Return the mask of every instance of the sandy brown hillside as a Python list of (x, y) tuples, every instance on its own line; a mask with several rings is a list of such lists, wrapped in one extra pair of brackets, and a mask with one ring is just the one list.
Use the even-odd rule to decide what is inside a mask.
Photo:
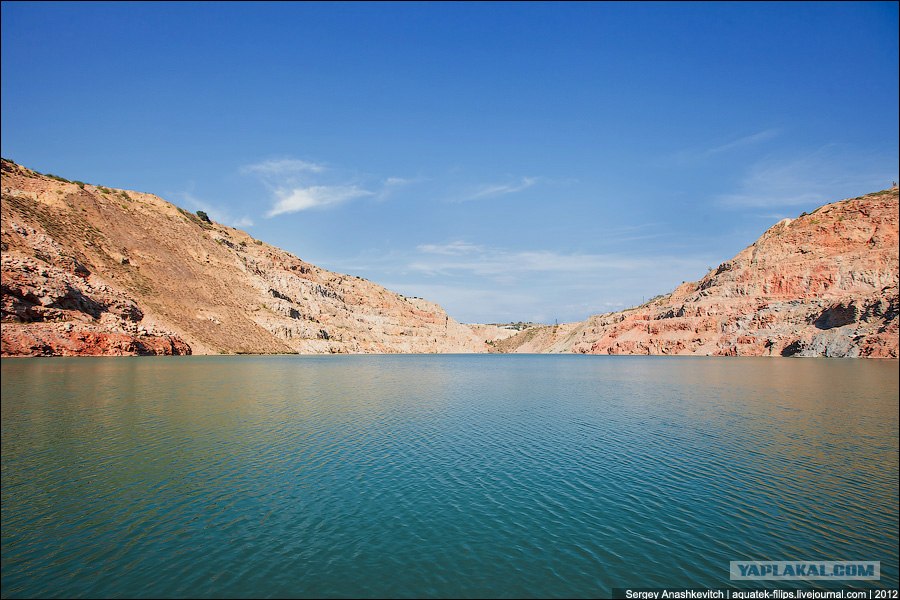
[(3, 159), (2, 168), (2, 355), (103, 354), (425, 352), (483, 352), (487, 346), (469, 328), (452, 320), (437, 304), (405, 297), (363, 279), (329, 272), (255, 239), (243, 231), (208, 222), (153, 195), (62, 180), (40, 174)]
[(602, 354), (655, 354), (898, 357), (898, 192), (895, 188), (857, 198), (828, 204), (807, 215), (781, 221), (764, 233), (755, 243), (696, 282), (685, 283), (670, 294), (633, 309), (591, 317), (583, 322), (529, 329), (514, 337), (495, 343), (495, 351), (518, 352), (572, 352)]

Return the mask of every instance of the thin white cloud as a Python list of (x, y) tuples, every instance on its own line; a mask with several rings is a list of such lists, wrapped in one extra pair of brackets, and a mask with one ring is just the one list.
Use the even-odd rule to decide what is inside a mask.
[(417, 246), (417, 250), (424, 253), (443, 255), (460, 255), (483, 251), (483, 247), (465, 242), (461, 241), (455, 241), (447, 244), (427, 244)]
[(316, 263), (341, 272), (354, 272), (409, 296), (423, 297), (440, 304), (456, 319), (465, 322), (504, 322), (524, 320), (543, 322), (582, 320), (590, 315), (637, 305), (655, 294), (667, 293), (686, 280), (695, 280), (705, 274), (708, 266), (722, 261), (705, 255), (660, 252), (650, 255), (619, 253), (572, 253), (550, 250), (511, 250), (460, 241), (441, 244), (426, 244), (407, 250), (378, 251), (373, 249), (350, 260), (321, 260)]
[(637, 271), (656, 269), (663, 265), (681, 270), (696, 268), (701, 261), (670, 256), (656, 256), (644, 257), (613, 254), (569, 254), (543, 250), (510, 252), (498, 249), (474, 247), (481, 250), (476, 256), (474, 250), (466, 252), (466, 257), (452, 258), (453, 254), (445, 250), (453, 245), (437, 246), (425, 245), (445, 252), (432, 252), (441, 256), (433, 259), (421, 257), (409, 263), (407, 267), (410, 271), (431, 275), (469, 274), (486, 277), (508, 278), (525, 274), (543, 273), (564, 274), (585, 274), (605, 272)]
[(252, 226), (255, 224), (249, 217), (245, 216), (239, 218), (235, 220), (230, 223), (231, 226), (236, 228), (241, 229)]
[(765, 220), (772, 223), (776, 223), (786, 218), (792, 218), (796, 217), (796, 214), (776, 213), (763, 213), (752, 215), (756, 218)]
[(753, 165), (741, 181), (736, 192), (722, 195), (718, 198), (719, 203), (728, 207), (768, 207), (797, 205), (818, 202), (824, 200), (819, 190), (820, 186), (812, 176), (810, 163), (806, 160), (797, 160), (789, 162), (777, 163), (769, 161), (761, 162)]
[(178, 197), (192, 208), (206, 212), (213, 221), (227, 225), (236, 228), (243, 229), (254, 225), (253, 220), (247, 216), (235, 217), (228, 210), (199, 198), (188, 192), (177, 192), (173, 195)]
[(381, 180), (379, 184), (375, 184), (375, 187), (381, 186), (376, 195), (378, 200), (385, 200), (402, 189), (425, 180), (422, 177), (410, 178), (392, 176)]
[(267, 214), (268, 218), (282, 214), (298, 212), (311, 209), (333, 207), (353, 199), (372, 195), (372, 193), (355, 185), (342, 185), (328, 186), (321, 185), (315, 186), (292, 188), (280, 188), (275, 190), (276, 202)]
[(242, 173), (254, 173), (266, 176), (278, 176), (305, 173), (321, 173), (326, 171), (326, 167), (320, 164), (297, 159), (272, 159), (249, 165), (244, 166), (241, 170)]
[(514, 182), (499, 184), (484, 184), (479, 186), (471, 193), (464, 198), (464, 200), (474, 200), (505, 195), (522, 191), (535, 185), (538, 181), (538, 177), (522, 177), (518, 182)]
[(710, 149), (705, 152), (710, 155), (726, 152), (738, 148), (752, 145), (775, 138), (780, 134), (780, 130), (772, 128), (739, 138)]
[(715, 199), (716, 203), (726, 208), (758, 208), (777, 209), (781, 207), (804, 206), (815, 206), (880, 189), (883, 181), (889, 181), (889, 175), (874, 172), (873, 166), (875, 162), (857, 155), (848, 155), (845, 150), (834, 146), (827, 146), (804, 156), (788, 160), (764, 159), (752, 165), (738, 183), (734, 192), (719, 195)]
[(465, 322), (503, 322), (525, 320), (544, 322), (581, 320), (591, 315), (636, 305), (656, 294), (669, 292), (683, 281), (697, 279), (706, 272), (708, 265), (717, 263), (708, 257), (658, 254), (651, 256), (631, 256), (623, 254), (582, 254), (543, 250), (510, 251), (481, 246), (481, 250), (458, 255), (437, 254), (407, 258), (409, 262), (394, 265), (380, 264), (376, 269), (381, 273), (380, 282), (395, 281), (387, 286), (409, 295), (423, 296), (442, 305), (454, 317)]
[(704, 148), (690, 148), (679, 151), (670, 159), (680, 165), (696, 165), (734, 150), (754, 146), (775, 138), (781, 134), (781, 130), (774, 128), (770, 128), (761, 131)]
[(476, 285), (449, 285), (425, 283), (392, 282), (388, 281), (383, 284), (389, 289), (410, 297), (421, 297), (437, 302), (454, 318), (465, 323), (513, 322), (522, 320), (537, 322), (544, 322), (551, 318), (544, 305), (532, 292), (525, 290), (498, 289), (494, 287)]
[(282, 158), (263, 161), (241, 167), (241, 173), (255, 176), (272, 194), (272, 206), (266, 213), (266, 217), (317, 209), (334, 208), (352, 200), (364, 197), (373, 197), (377, 200), (382, 200), (401, 188), (418, 180), (399, 177), (376, 178), (359, 174), (347, 169), (327, 167), (321, 163), (291, 158)]

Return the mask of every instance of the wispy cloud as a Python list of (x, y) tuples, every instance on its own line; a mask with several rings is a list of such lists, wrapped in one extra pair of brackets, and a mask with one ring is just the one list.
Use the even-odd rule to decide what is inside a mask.
[(672, 158), (676, 164), (687, 165), (696, 165), (735, 150), (752, 147), (777, 137), (781, 134), (781, 130), (774, 128), (770, 128), (761, 131), (718, 143), (713, 142), (706, 147), (684, 149), (676, 153)]
[(750, 166), (737, 185), (735, 191), (719, 195), (715, 199), (716, 203), (726, 208), (767, 208), (771, 209), (803, 205), (814, 206), (879, 189), (885, 181), (889, 181), (890, 175), (873, 172), (872, 164), (856, 155), (849, 156), (837, 146), (829, 145), (803, 156), (782, 160), (770, 157), (759, 161)]
[(423, 244), (407, 250), (368, 251), (352, 259), (322, 260), (318, 263), (341, 272), (357, 272), (389, 288), (410, 296), (420, 296), (439, 303), (455, 318), (465, 322), (503, 322), (525, 320), (547, 322), (583, 319), (590, 315), (639, 304), (653, 295), (669, 292), (685, 280), (695, 280), (705, 273), (709, 265), (719, 264), (715, 257), (688, 252), (670, 253), (663, 251), (642, 254), (638, 252), (582, 253), (548, 249), (507, 249), (460, 240), (447, 243)]
[(505, 195), (522, 191), (531, 187), (538, 182), (538, 177), (522, 177), (520, 180), (512, 182), (496, 184), (496, 183), (479, 185), (473, 192), (463, 198), (463, 200), (475, 200)]
[(293, 158), (281, 158), (267, 160), (243, 166), (240, 170), (242, 174), (255, 176), (272, 194), (272, 205), (265, 215), (269, 217), (315, 209), (325, 209), (334, 208), (353, 200), (365, 197), (371, 197), (377, 200), (384, 200), (398, 190), (420, 180), (393, 176), (384, 178), (359, 173), (351, 170)]
[(272, 208), (268, 211), (267, 216), (272, 217), (282, 214), (298, 212), (311, 209), (333, 207), (353, 199), (372, 195), (373, 193), (354, 185), (338, 185), (334, 186), (313, 186), (288, 189), (275, 189), (275, 195), (277, 200)]
[(303, 173), (321, 173), (326, 171), (326, 167), (320, 164), (297, 159), (284, 158), (282, 159), (272, 159), (249, 165), (242, 167), (241, 172), (246, 173), (254, 173), (269, 176), (276, 176)]
[(780, 134), (780, 130), (772, 128), (768, 129), (730, 141), (721, 145), (708, 149), (705, 153), (708, 155), (718, 154), (739, 148), (756, 144), (775, 138)]
[(365, 189), (345, 175), (326, 168), (323, 164), (292, 158), (281, 158), (266, 160), (241, 167), (241, 173), (255, 175), (272, 193), (272, 204), (265, 216), (269, 218), (281, 215), (316, 209), (333, 208), (354, 199), (374, 195), (371, 191)]
[[(377, 200), (384, 200), (393, 195), (400, 190), (407, 187), (418, 183), (425, 180), (423, 177), (409, 178), (391, 176), (380, 181), (380, 189), (376, 193)], [(378, 188), (379, 184), (374, 184)]]
[(467, 285), (448, 285), (433, 283), (418, 283), (384, 281), (385, 287), (408, 296), (422, 297), (437, 302), (455, 318), (462, 322), (473, 323), (526, 321), (545, 322), (553, 318), (533, 292), (523, 290), (499, 289), (495, 286)]
[(244, 216), (233, 220), (230, 224), (231, 226), (236, 228), (241, 229), (252, 226), (255, 224), (248, 216)]
[(379, 281), (408, 295), (423, 296), (444, 306), (454, 317), (466, 322), (498, 322), (528, 320), (547, 322), (583, 319), (590, 315), (635, 305), (655, 294), (668, 292), (683, 281), (699, 278), (715, 260), (707, 256), (657, 254), (649, 255), (633, 255), (626, 253), (571, 253), (545, 249), (510, 250), (464, 242), (418, 245), (416, 255), (396, 254), (385, 261), (370, 265), (370, 269), (379, 273)]
[(436, 258), (419, 258), (409, 263), (408, 270), (430, 275), (448, 275), (454, 273), (464, 273), (487, 277), (507, 278), (524, 274), (547, 273), (574, 275), (605, 272), (636, 271), (659, 268), (660, 264), (679, 269), (695, 267), (699, 261), (671, 256), (656, 256), (644, 257), (613, 254), (591, 254), (563, 253), (547, 250), (511, 251), (464, 244), (418, 246), (420, 250), (427, 247)]
[(243, 229), (254, 225), (253, 220), (248, 216), (235, 217), (230, 211), (217, 205), (201, 199), (189, 192), (177, 192), (172, 195), (179, 198), (191, 208), (204, 211), (215, 221), (236, 228)]
[(474, 253), (483, 251), (483, 247), (462, 241), (455, 241), (447, 244), (427, 244), (417, 246), (417, 250), (424, 253), (443, 255), (458, 255)]

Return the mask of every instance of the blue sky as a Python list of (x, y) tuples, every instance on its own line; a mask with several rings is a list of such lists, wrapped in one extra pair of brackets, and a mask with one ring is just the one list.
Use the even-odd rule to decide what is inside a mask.
[(40, 171), (106, 185), (151, 192), (190, 210), (200, 210), (325, 268), (365, 277), (399, 292), (438, 301), (461, 322), (571, 321), (641, 303), (733, 256), (775, 222), (832, 201), (886, 188), (898, 177), (898, 3), (454, 3), (450, 4), (32, 3), (2, 2), (2, 155)]

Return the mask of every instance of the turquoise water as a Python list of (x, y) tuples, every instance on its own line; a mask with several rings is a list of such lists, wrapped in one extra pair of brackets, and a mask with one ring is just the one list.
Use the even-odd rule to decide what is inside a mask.
[(471, 356), (216, 357), (2, 360), (2, 596), (127, 596), (602, 597), (623, 586), (727, 586), (730, 560), (881, 560), (882, 587), (898, 587), (898, 361), (481, 355)]

